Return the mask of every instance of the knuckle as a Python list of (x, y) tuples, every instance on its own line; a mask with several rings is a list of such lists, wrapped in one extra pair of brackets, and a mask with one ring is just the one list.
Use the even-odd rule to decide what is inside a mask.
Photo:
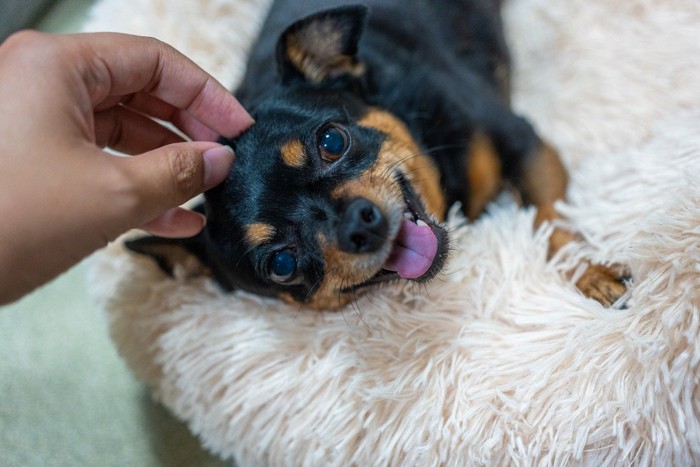
[(179, 146), (170, 146), (168, 153), (168, 161), (173, 182), (174, 188), (177, 193), (181, 193), (185, 198), (183, 201), (197, 193), (202, 183), (203, 177), (203, 169), (196, 154), (192, 151), (185, 147)]
[(42, 45), (47, 34), (33, 30), (21, 30), (10, 35), (4, 42), (4, 46), (16, 48), (35, 47)]
[(100, 102), (109, 95), (113, 85), (112, 76), (109, 65), (101, 55), (97, 53), (90, 53), (84, 59), (79, 68), (83, 81), (89, 92), (90, 96), (92, 102)]
[(2, 50), (11, 56), (27, 59), (31, 57), (41, 62), (51, 58), (55, 53), (55, 43), (48, 34), (32, 30), (22, 30), (11, 34), (2, 44)]
[(158, 86), (161, 81), (167, 61), (168, 56), (171, 52), (172, 47), (154, 37), (143, 37), (143, 48), (151, 51), (150, 55), (156, 58), (154, 60), (155, 65), (150, 82), (145, 88), (149, 91)]

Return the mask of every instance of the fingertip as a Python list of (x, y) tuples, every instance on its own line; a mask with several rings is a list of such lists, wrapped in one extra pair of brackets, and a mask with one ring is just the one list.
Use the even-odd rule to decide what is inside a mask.
[(186, 110), (194, 117), (225, 138), (234, 138), (250, 127), (255, 121), (234, 95), (216, 80), (211, 78), (201, 93), (195, 104)]
[(206, 150), (203, 154), (204, 168), (204, 189), (205, 191), (223, 182), (229, 175), (234, 159), (234, 152), (229, 146), (223, 145)]
[(231, 123), (231, 129), (230, 134), (222, 136), (229, 138), (237, 136), (246, 130), (255, 123), (253, 118), (239, 102), (236, 99), (230, 115)]
[(168, 210), (156, 218), (141, 227), (144, 231), (145, 230), (153, 235), (169, 238), (186, 238), (195, 236), (203, 229), (206, 223), (206, 219), (204, 215), (178, 207)]

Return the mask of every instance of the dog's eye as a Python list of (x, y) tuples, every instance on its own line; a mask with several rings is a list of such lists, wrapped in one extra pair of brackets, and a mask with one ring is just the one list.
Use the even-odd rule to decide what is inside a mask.
[(341, 158), (347, 151), (349, 147), (350, 139), (346, 130), (338, 125), (333, 124), (328, 126), (320, 133), (318, 145), (319, 151), (322, 159), (328, 162), (334, 162)]
[(284, 284), (290, 282), (295, 276), (297, 268), (297, 259), (294, 253), (288, 249), (280, 251), (273, 255), (270, 265), (270, 277), (273, 281)]

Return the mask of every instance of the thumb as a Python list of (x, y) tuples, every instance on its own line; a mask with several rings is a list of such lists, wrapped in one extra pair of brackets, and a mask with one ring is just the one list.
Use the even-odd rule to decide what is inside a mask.
[(199, 194), (219, 184), (228, 176), (234, 157), (231, 147), (209, 142), (184, 142), (164, 146), (137, 156), (122, 159), (132, 186), (132, 191), (136, 197), (134, 221), (138, 227), (148, 223)]

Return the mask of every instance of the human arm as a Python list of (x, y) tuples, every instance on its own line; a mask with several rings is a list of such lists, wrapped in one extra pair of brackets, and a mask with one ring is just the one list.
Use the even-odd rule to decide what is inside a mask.
[[(57, 275), (132, 227), (144, 227), (157, 235), (192, 236), (201, 230), (204, 220), (200, 215), (176, 208), (190, 198), (221, 182), (227, 175), (234, 156), (213, 141), (220, 135), (232, 138), (253, 123), (250, 117), (224, 87), (176, 50), (154, 39), (111, 33), (62, 35), (22, 32), (0, 44), (0, 245), (0, 303), (10, 302)], [(187, 142), (149, 117), (170, 122), (195, 141)], [(104, 151), (105, 145), (136, 157), (120, 157)]]

